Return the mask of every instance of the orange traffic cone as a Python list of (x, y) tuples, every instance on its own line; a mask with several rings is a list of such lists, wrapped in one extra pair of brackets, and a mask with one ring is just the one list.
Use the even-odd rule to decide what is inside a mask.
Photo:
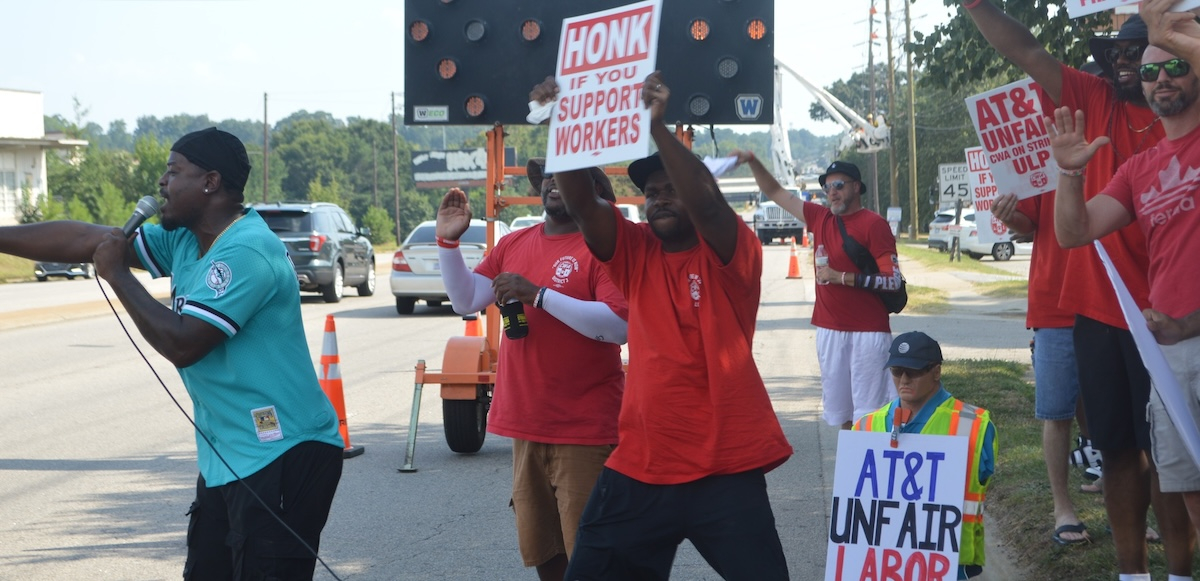
[(801, 248), (807, 248), (809, 245), (808, 237), (808, 233), (806, 229), (802, 229), (801, 244)]
[(799, 264), (795, 242), (795, 238), (793, 235), (791, 242), (791, 248), (789, 262), (789, 267), (786, 279), (799, 279), (803, 277), (800, 269)]
[(320, 385), (334, 407), (338, 418), (339, 430), (344, 443), (343, 458), (347, 459), (363, 454), (366, 450), (361, 446), (351, 446), (345, 410), (343, 388), (340, 370), (340, 359), (338, 354), (334, 319), (333, 315), (327, 315), (320, 365), (321, 369), (319, 377)]
[(465, 327), (464, 336), (473, 337), (483, 336), (478, 314), (479, 313), (463, 316), (462, 318), (465, 322)]

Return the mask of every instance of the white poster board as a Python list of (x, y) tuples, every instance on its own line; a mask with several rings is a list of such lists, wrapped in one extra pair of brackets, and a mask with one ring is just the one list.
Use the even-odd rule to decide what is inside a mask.
[(902, 433), (896, 448), (891, 447), (889, 432), (839, 431), (825, 577), (826, 581), (858, 581), (862, 579), (956, 579), (962, 528), (962, 511), (968, 462), (968, 438), (964, 436), (942, 436)]
[(965, 102), (990, 167), (1001, 193), (1015, 193), (1021, 199), (1052, 191), (1057, 188), (1057, 178), (1048, 133), (1045, 126), (1043, 112), (1039, 103), (1037, 84), (1028, 78), (967, 98)]
[[(1066, 5), (1069, 18), (1076, 18), (1107, 10), (1111, 10), (1127, 6), (1136, 6), (1141, 0), (1067, 0)], [(1200, 0), (1180, 0), (1172, 9), (1172, 11), (1182, 11), (1200, 7)]]
[(969, 148), (964, 150), (968, 163), (969, 186), (972, 194), (971, 206), (974, 212), (978, 239), (982, 244), (1006, 242), (1011, 239), (1008, 228), (992, 215), (991, 208), (999, 194), (999, 189), (988, 163), (986, 152), (981, 148)]
[(642, 82), (655, 68), (662, 0), (649, 0), (563, 20), (556, 67), (556, 79), (561, 91), (552, 111), (545, 171), (555, 172), (609, 164), (648, 156), (650, 142), (649, 117), (642, 100)]

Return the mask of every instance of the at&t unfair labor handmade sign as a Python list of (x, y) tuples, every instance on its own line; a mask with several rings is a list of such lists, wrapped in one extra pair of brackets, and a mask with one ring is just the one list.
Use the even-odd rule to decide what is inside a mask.
[(958, 558), (961, 544), (962, 518), (969, 441), (966, 437), (901, 434), (896, 448), (892, 447), (889, 433), (882, 432), (840, 431), (839, 436), (826, 565), (825, 581), (882, 581), (896, 579), (916, 581), (953, 581), (957, 578)]
[(654, 71), (662, 0), (651, 0), (563, 20), (555, 77), (561, 91), (552, 113), (545, 171), (554, 172), (596, 166), (644, 157), (649, 154), (649, 117), (642, 100), (641, 90), (644, 79)]
[(1014, 193), (1021, 199), (1052, 191), (1057, 188), (1057, 173), (1054, 169), (1049, 137), (1045, 127), (1036, 83), (1027, 78), (966, 99), (966, 104), (1000, 193)]

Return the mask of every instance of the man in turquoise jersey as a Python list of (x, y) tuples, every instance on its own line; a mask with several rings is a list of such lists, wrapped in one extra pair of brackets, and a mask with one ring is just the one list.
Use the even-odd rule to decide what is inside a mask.
[[(308, 351), (300, 314), (298, 284), (285, 247), (254, 210), (243, 207), (243, 189), (251, 167), (244, 147), (235, 136), (212, 127), (183, 136), (173, 145), (159, 184), (162, 198), (161, 225), (143, 225), (128, 240), (121, 229), (69, 220), (0, 228), (0, 252), (42, 261), (95, 262), (97, 274), (107, 281), (147, 342), (177, 368), (194, 404), (199, 470), (196, 499), (191, 506), (184, 580), (249, 579), (312, 579), (320, 538), (342, 470), (342, 445), (335, 411), (320, 388)], [(129, 267), (141, 266), (156, 277), (172, 277), (171, 306), (162, 306), (135, 278)]]

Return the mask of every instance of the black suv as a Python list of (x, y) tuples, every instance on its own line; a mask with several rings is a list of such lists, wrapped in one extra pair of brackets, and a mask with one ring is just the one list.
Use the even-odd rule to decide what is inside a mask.
[(369, 296), (375, 293), (376, 279), (374, 255), (367, 228), (356, 228), (348, 214), (335, 204), (315, 202), (277, 202), (252, 205), (285, 245), (293, 263), (301, 291), (320, 292), (327, 303), (339, 302), (343, 296), (344, 286), (355, 286), (359, 296)]

